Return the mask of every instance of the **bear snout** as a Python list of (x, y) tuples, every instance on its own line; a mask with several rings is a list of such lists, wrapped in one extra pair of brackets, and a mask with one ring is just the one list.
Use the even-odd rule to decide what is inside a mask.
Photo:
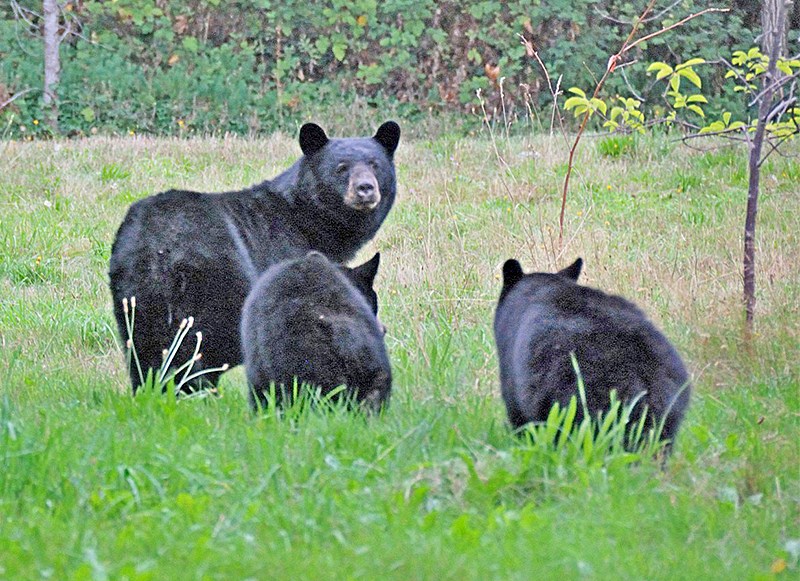
[(344, 203), (356, 210), (371, 210), (378, 206), (381, 199), (380, 190), (375, 176), (371, 169), (366, 166), (356, 166), (353, 170), (351, 174), (346, 194), (344, 198)]

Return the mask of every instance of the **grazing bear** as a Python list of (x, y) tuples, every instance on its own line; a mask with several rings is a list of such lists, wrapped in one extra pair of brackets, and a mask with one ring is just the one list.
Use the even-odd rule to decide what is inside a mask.
[(388, 403), (391, 389), (391, 370), (383, 339), (383, 328), (377, 320), (377, 297), (372, 287), (380, 257), (378, 253), (368, 262), (353, 269), (333, 264), (322, 253), (311, 251), (303, 258), (284, 261), (269, 268), (259, 279), (248, 296), (243, 309), (241, 333), (242, 349), (250, 391), (250, 401), (255, 411), (265, 405), (272, 386), (279, 404), (293, 396), (294, 379), (319, 387), (323, 395), (342, 385), (348, 386), (342, 393), (374, 411)]
[[(570, 354), (574, 352), (584, 383), (587, 407), (591, 415), (610, 409), (610, 391), (616, 389), (619, 401), (629, 402), (643, 393), (632, 415), (632, 421), (638, 421), (646, 405), (648, 410), (644, 433), (663, 419), (662, 440), (673, 441), (689, 401), (688, 374), (677, 352), (664, 336), (635, 305), (624, 299), (576, 283), (582, 266), (580, 257), (570, 266), (556, 273), (524, 273), (516, 260), (508, 260), (503, 267), (503, 284), (495, 315), (494, 330), (499, 360), (501, 388), (510, 424), (516, 429), (529, 422), (545, 421), (554, 402), (566, 407), (572, 396), (578, 396), (577, 379)], [(576, 424), (583, 419), (583, 410), (579, 400)]]
[[(193, 315), (196, 329), (203, 332), (202, 358), (194, 369), (214, 369), (226, 363), (233, 367), (242, 361), (239, 329), (242, 305), (257, 276), (281, 260), (305, 256), (309, 250), (317, 250), (337, 262), (347, 262), (375, 234), (395, 201), (396, 183), (393, 156), (400, 138), (400, 127), (392, 121), (382, 124), (373, 137), (330, 139), (317, 124), (302, 125), (299, 140), (303, 156), (286, 171), (273, 179), (242, 191), (214, 194), (172, 190), (137, 201), (130, 207), (118, 231), (112, 249), (109, 274), (115, 314), (123, 341), (127, 339), (122, 299), (136, 296), (134, 342), (143, 370), (160, 367), (163, 350), (169, 346), (182, 319)], [(179, 363), (190, 359), (193, 345), (186, 344), (174, 360)], [(217, 385), (219, 371), (202, 376), (203, 384)], [(134, 393), (138, 385), (138, 373), (132, 364), (130, 371)]]

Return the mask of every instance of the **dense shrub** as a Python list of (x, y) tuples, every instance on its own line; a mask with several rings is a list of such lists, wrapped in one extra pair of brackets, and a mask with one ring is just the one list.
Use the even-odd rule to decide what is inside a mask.
[[(186, 131), (249, 133), (288, 128), (322, 109), (345, 111), (356, 102), (385, 110), (407, 119), (440, 112), (477, 112), (464, 118), (480, 122), (476, 89), (481, 89), (489, 116), (501, 110), (501, 82), (507, 115), (522, 116), (546, 107), (551, 97), (539, 65), (525, 53), (519, 34), (533, 42), (554, 79), (562, 76), (561, 87), (592, 86), (611, 53), (619, 47), (642, 6), (616, 0), (492, 1), (370, 0), (314, 2), (293, 0), (189, 0), (72, 0), (61, 2), (82, 24), (81, 36), (72, 36), (61, 45), (63, 75), (59, 89), (61, 131), (76, 134), (94, 131), (176, 134)], [(638, 47), (637, 63), (612, 76), (606, 91), (628, 93), (625, 80), (645, 98), (657, 101), (645, 72), (647, 62), (699, 56), (711, 61), (754, 43), (759, 3), (755, 0), (736, 0), (730, 13), (704, 16)], [(41, 85), (41, 42), (36, 17), (30, 26), (16, 18), (8, 3), (0, 4), (0, 97)], [(32, 123), (41, 116), (40, 92), (33, 91), (0, 113), (16, 115), (10, 130), (45, 131)], [(654, 31), (706, 6), (698, 0), (684, 0), (646, 24), (645, 31)], [(35, 11), (42, 3), (28, 0), (18, 3)]]

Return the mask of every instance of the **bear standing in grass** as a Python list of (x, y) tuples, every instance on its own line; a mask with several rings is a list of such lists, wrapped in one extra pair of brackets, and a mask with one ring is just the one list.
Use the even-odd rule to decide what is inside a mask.
[(295, 377), (299, 388), (303, 382), (319, 388), (323, 396), (338, 386), (346, 385), (344, 395), (374, 411), (388, 403), (391, 389), (391, 370), (383, 339), (383, 329), (377, 319), (377, 297), (372, 287), (380, 258), (378, 253), (368, 262), (353, 269), (333, 264), (319, 252), (310, 252), (304, 258), (282, 262), (268, 269), (259, 279), (245, 302), (242, 315), (242, 348), (250, 392), (250, 401), (255, 411), (266, 405), (267, 396), (273, 388), (277, 405), (292, 399)]
[[(572, 396), (578, 396), (577, 377), (569, 354), (574, 352), (584, 384), (588, 410), (593, 416), (610, 408), (610, 392), (615, 389), (619, 400), (626, 403), (643, 394), (632, 414), (632, 421), (638, 421), (645, 407), (648, 411), (644, 433), (663, 420), (662, 440), (673, 441), (689, 401), (688, 374), (677, 352), (664, 336), (635, 305), (628, 301), (576, 283), (582, 267), (581, 259), (556, 274), (544, 273), (524, 274), (519, 263), (512, 259), (503, 265), (503, 284), (495, 316), (494, 330), (499, 358), (501, 387), (510, 423), (515, 430), (527, 423), (545, 421), (555, 401), (565, 408)], [(582, 407), (579, 402), (576, 423), (583, 419)]]
[[(309, 250), (317, 250), (336, 262), (347, 262), (375, 234), (395, 201), (396, 183), (393, 156), (400, 138), (400, 127), (392, 121), (382, 124), (373, 137), (332, 139), (316, 124), (306, 124), (301, 127), (299, 141), (303, 155), (295, 164), (274, 179), (242, 191), (214, 194), (172, 190), (140, 200), (130, 207), (113, 243), (109, 274), (116, 318), (123, 341), (127, 339), (122, 299), (136, 297), (134, 343), (143, 371), (161, 366), (162, 351), (168, 347), (183, 318), (194, 317), (195, 328), (203, 333), (202, 358), (194, 368), (209, 369), (241, 363), (240, 318), (245, 298), (260, 273), (281, 260), (305, 256)], [(193, 346), (186, 344), (174, 360), (179, 363), (190, 359)], [(132, 361), (130, 371), (134, 393), (139, 384), (138, 372)], [(204, 384), (216, 385), (219, 371), (202, 376)]]

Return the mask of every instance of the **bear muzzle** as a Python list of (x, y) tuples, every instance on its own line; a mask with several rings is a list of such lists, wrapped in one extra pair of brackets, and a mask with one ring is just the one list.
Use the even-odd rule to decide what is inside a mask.
[(343, 200), (346, 205), (356, 210), (366, 211), (374, 209), (380, 203), (381, 197), (379, 186), (376, 177), (370, 168), (365, 165), (359, 165), (355, 167), (351, 173), (347, 191)]

